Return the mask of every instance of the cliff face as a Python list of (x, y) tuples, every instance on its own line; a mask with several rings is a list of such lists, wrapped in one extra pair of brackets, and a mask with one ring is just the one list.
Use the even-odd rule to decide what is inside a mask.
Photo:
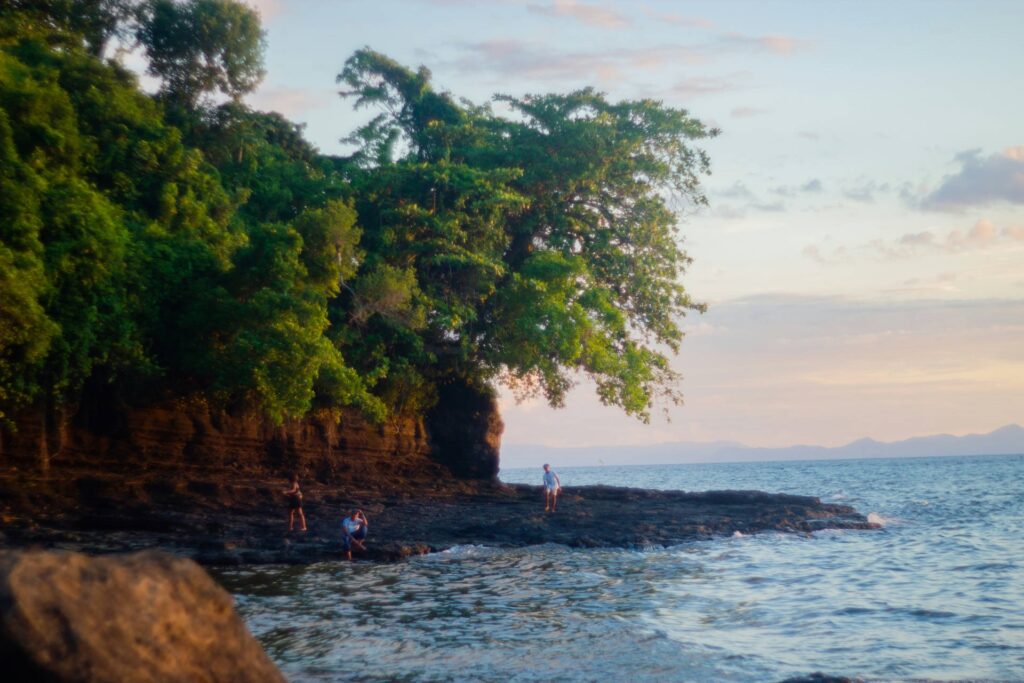
[(499, 466), (500, 439), (504, 428), (494, 396), (486, 388), (469, 385), (461, 382), (452, 382), (439, 387), (439, 402), (427, 416), (427, 422), (432, 448), (433, 457), (460, 479), (493, 479), (497, 477)]
[(101, 470), (157, 470), (242, 472), (280, 477), (294, 471), (305, 477), (333, 483), (357, 482), (362, 487), (386, 486), (390, 482), (428, 484), (440, 477), (489, 481), (496, 477), (502, 425), (495, 401), (488, 393), (464, 388), (451, 390), (453, 402), (444, 404), (427, 416), (397, 416), (378, 426), (354, 411), (341, 411), (340, 420), (328, 415), (315, 415), (276, 426), (256, 416), (214, 410), (201, 402), (178, 401), (141, 408), (116, 408), (95, 401), (50, 417), (40, 411), (24, 413), (16, 418), (17, 430), (0, 433), (0, 465), (89, 468)]

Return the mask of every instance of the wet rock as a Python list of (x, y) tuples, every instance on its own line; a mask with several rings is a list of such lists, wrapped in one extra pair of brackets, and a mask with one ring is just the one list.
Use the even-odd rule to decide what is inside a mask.
[[(340, 521), (353, 508), (363, 509), (371, 521), (367, 551), (354, 553), (357, 560), (394, 561), (429, 550), (468, 544), (514, 547), (551, 543), (574, 547), (659, 548), (704, 539), (770, 531), (808, 534), (821, 529), (870, 529), (875, 527), (851, 507), (820, 502), (818, 498), (749, 491), (657, 491), (606, 486), (565, 487), (555, 514), (545, 514), (540, 486), (504, 485), (486, 480), (467, 481), (446, 477), (425, 485), (408, 482), (400, 493), (313, 481), (302, 484), (309, 532), (288, 532), (286, 503), (280, 479), (234, 476), (194, 469), (184, 473), (107, 473), (101, 488), (112, 492), (110, 497), (82, 498), (70, 472), (68, 480), (0, 470), (0, 501), (10, 501), (4, 529), (9, 547), (44, 547), (95, 553), (124, 552), (155, 547), (195, 559), (203, 565), (299, 564), (342, 560)], [(174, 479), (174, 497), (160, 498), (150, 493), (161, 488), (150, 483)], [(16, 492), (33, 490), (32, 504), (22, 507)]]
[(90, 557), (77, 553), (34, 551), (1, 551), (0, 556), (0, 668), (7, 682), (35, 681), (58, 683), (281, 683), (285, 680), (237, 615), (231, 597), (192, 561), (151, 551), (122, 556)]

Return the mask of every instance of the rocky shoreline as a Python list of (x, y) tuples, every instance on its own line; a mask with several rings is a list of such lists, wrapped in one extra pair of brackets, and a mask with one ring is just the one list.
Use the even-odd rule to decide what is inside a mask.
[(568, 487), (563, 492), (557, 513), (544, 514), (540, 487), (454, 480), (390, 490), (355, 490), (350, 486), (303, 484), (309, 531), (287, 532), (284, 482), (259, 478), (193, 476), (172, 478), (158, 473), (98, 476), (95, 472), (63, 472), (58, 480), (17, 471), (0, 473), (0, 518), (3, 522), (0, 546), (37, 547), (96, 553), (123, 552), (154, 548), (191, 558), (205, 565), (305, 563), (340, 560), (340, 519), (352, 508), (362, 509), (371, 521), (366, 553), (357, 553), (357, 560), (389, 561), (466, 544), (518, 547), (551, 542), (572, 547), (614, 547), (637, 548), (674, 545), (700, 539), (770, 531), (807, 533), (823, 529), (871, 529), (874, 525), (851, 507), (824, 503), (812, 497), (746, 491), (678, 492), (600, 486)]

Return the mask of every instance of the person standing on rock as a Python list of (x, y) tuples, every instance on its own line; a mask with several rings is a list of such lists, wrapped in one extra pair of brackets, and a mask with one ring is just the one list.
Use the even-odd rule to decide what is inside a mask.
[(300, 531), (307, 531), (307, 524), (302, 505), (302, 495), (299, 484), (298, 473), (292, 475), (290, 488), (283, 491), (288, 499), (288, 529), (290, 533), (293, 529), (296, 516), (297, 515), (301, 523)]
[(555, 512), (557, 501), (557, 497), (560, 491), (560, 481), (558, 475), (551, 469), (549, 464), (544, 464), (543, 482), (545, 491), (545, 512)]
[(352, 561), (352, 546), (355, 545), (361, 550), (365, 551), (365, 546), (363, 542), (366, 539), (368, 527), (368, 521), (364, 513), (360, 510), (352, 510), (350, 516), (345, 518), (342, 523), (343, 537), (342, 544), (348, 560)]

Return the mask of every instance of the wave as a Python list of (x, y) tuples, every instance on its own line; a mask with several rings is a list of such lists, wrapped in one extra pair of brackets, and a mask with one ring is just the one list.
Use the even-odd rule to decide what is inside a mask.
[(897, 522), (895, 518), (886, 517), (874, 512), (869, 512), (867, 516), (867, 520), (869, 523), (884, 527)]

